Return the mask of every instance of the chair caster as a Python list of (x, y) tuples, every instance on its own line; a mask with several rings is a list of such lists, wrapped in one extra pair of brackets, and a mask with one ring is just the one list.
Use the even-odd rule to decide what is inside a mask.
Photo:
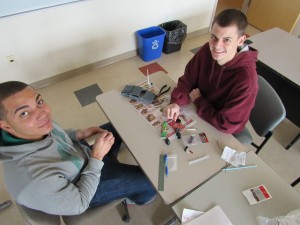
[(125, 214), (122, 218), (122, 221), (126, 223), (129, 223), (130, 219), (130, 217), (126, 215)]

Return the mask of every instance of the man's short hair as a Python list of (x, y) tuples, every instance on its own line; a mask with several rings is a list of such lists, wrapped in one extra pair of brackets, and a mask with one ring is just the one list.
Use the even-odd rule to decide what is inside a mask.
[(30, 85), (27, 84), (22, 82), (16, 81), (9, 81), (0, 84), (0, 119), (2, 119), (6, 118), (6, 110), (3, 104), (3, 101), (9, 97), (21, 91)]
[(246, 15), (241, 11), (237, 9), (226, 9), (218, 14), (214, 19), (212, 25), (216, 23), (220, 26), (223, 27), (227, 27), (232, 25), (236, 25), (238, 29), (238, 35), (241, 36), (245, 34), (245, 31), (248, 25), (248, 23)]

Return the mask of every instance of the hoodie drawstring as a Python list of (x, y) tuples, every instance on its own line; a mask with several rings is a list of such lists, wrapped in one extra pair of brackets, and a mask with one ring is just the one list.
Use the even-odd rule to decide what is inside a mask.
[[(224, 70), (225, 70), (225, 66), (222, 66), (220, 71), (218, 75), (217, 74), (217, 79), (216, 88), (217, 90), (220, 84), (222, 75)], [(211, 87), (211, 83), (213, 79), (213, 76), (215, 68), (216, 61), (214, 60), (212, 65), (212, 69), (209, 77), (209, 84)]]

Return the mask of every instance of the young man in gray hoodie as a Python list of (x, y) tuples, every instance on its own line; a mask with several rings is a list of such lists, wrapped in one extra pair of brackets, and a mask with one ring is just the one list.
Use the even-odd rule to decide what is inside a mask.
[[(73, 215), (80, 214), (90, 207), (102, 205), (114, 200), (125, 197), (139, 205), (146, 204), (155, 198), (156, 192), (139, 167), (118, 163), (115, 158), (122, 141), (110, 124), (99, 127), (93, 127), (77, 130), (73, 129), (65, 130), (52, 121), (50, 108), (39, 93), (33, 88), (24, 83), (16, 81), (11, 81), (0, 84), (0, 160), (2, 161), (5, 181), (8, 191), (17, 203), (33, 209), (56, 215)], [(98, 133), (98, 137), (92, 147), (83, 144), (83, 140)]]

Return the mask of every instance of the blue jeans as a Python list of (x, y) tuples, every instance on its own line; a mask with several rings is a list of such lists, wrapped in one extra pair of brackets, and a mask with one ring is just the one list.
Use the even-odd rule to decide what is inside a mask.
[(154, 198), (156, 192), (140, 168), (140, 167), (131, 165), (121, 164), (115, 160), (119, 151), (122, 140), (116, 131), (110, 123), (108, 123), (101, 126), (100, 127), (113, 133), (115, 141), (109, 153), (103, 158), (104, 164), (101, 173), (100, 181), (96, 192), (93, 198), (90, 203), (90, 207), (99, 206), (110, 202), (114, 200), (126, 197), (133, 201), (138, 205), (142, 205)]

